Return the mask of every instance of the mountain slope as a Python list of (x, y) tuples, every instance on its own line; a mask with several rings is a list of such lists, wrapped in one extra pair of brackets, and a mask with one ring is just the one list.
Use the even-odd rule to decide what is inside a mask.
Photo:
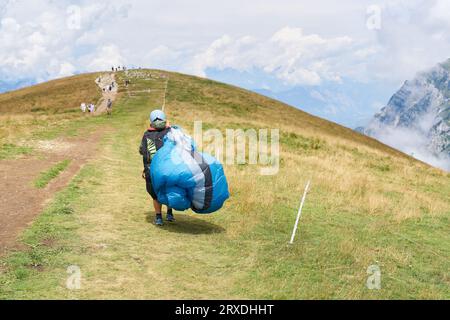
[[(399, 91), (393, 95), (386, 107), (376, 114), (364, 132), (409, 153), (414, 152), (421, 158), (435, 164), (440, 163), (443, 168), (450, 170), (450, 59), (431, 70), (420, 74), (411, 81), (406, 81)], [(437, 160), (431, 161), (433, 155)], [(410, 139), (409, 143), (404, 141)]]
[(11, 114), (49, 112), (63, 112), (68, 110), (72, 111), (77, 111), (81, 102), (91, 103), (97, 103), (101, 96), (100, 92), (96, 87), (92, 86), (92, 81), (94, 81), (98, 74), (91, 73), (59, 79), (21, 89), (0, 94), (0, 114)]
[[(0, 297), (7, 298), (277, 298), (448, 298), (450, 190), (449, 175), (411, 158), (368, 137), (260, 95), (210, 80), (156, 70), (133, 70), (126, 76), (122, 71), (115, 75), (120, 86), (126, 78), (132, 80), (129, 88), (120, 87), (112, 117), (83, 117), (74, 113), (64, 115), (34, 114), (30, 120), (22, 115), (9, 115), (4, 130), (9, 133), (0, 142), (15, 141), (17, 132), (33, 145), (40, 141), (90, 134), (93, 129), (108, 128), (97, 152), (97, 157), (83, 168), (67, 189), (60, 193), (21, 238), (28, 248), (5, 256), (0, 264)], [(137, 149), (151, 109), (161, 106), (167, 76), (169, 78), (165, 109), (171, 121), (192, 133), (194, 121), (201, 120), (204, 129), (217, 129), (225, 135), (225, 129), (279, 129), (281, 152), (279, 173), (269, 176), (260, 175), (259, 166), (247, 164), (224, 165), (232, 196), (222, 210), (212, 215), (196, 215), (190, 212), (176, 214), (177, 222), (160, 228), (152, 226), (153, 212), (141, 178), (142, 164)], [(303, 189), (308, 178), (312, 181), (295, 243), (287, 246)], [(81, 290), (66, 290), (67, 267), (71, 265), (79, 266), (82, 274)], [(382, 274), (381, 290), (370, 290), (366, 288), (367, 270), (370, 265), (378, 265)], [(25, 126), (27, 130), (9, 130)]]

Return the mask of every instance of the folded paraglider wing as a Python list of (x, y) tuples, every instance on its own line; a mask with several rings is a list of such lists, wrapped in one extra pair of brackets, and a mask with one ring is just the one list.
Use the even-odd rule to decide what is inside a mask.
[(197, 213), (211, 213), (220, 209), (229, 196), (227, 181), (221, 164), (215, 158), (210, 155), (196, 151), (195, 145), (190, 137), (185, 134), (178, 127), (173, 127), (170, 131), (164, 138), (164, 146), (158, 150), (152, 160), (150, 167), (153, 188), (158, 198), (158, 201), (176, 210), (185, 210), (190, 208)]

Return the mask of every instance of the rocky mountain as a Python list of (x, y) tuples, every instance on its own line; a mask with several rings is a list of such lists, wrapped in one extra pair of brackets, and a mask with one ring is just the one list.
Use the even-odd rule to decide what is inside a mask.
[(367, 127), (364, 128), (363, 132), (405, 152), (409, 153), (422, 160), (449, 170), (450, 168), (450, 58), (446, 62), (439, 64), (430, 70), (418, 74), (415, 79), (405, 82), (401, 88), (391, 98), (386, 106), (382, 108), (380, 112), (376, 114)]

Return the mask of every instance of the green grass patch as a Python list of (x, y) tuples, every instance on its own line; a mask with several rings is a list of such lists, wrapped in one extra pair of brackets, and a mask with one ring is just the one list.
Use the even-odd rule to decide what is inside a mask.
[(74, 245), (80, 242), (77, 231), (80, 227), (78, 213), (84, 209), (80, 201), (81, 196), (89, 192), (91, 184), (87, 181), (94, 179), (98, 174), (92, 166), (85, 166), (73, 180), (66, 189), (58, 193), (52, 202), (34, 222), (21, 236), (21, 242), (25, 245), (26, 249), (14, 252), (0, 258), (0, 299), (28, 299), (32, 298), (49, 299), (60, 297), (62, 293), (71, 293), (63, 287), (68, 276), (66, 272), (68, 266), (76, 263), (81, 249)]
[(370, 167), (377, 170), (381, 172), (387, 172), (391, 171), (391, 166), (389, 164), (385, 163), (372, 163), (374, 164), (370, 164)]
[(67, 168), (71, 161), (66, 159), (58, 163), (46, 171), (43, 171), (35, 181), (34, 184), (35, 187), (40, 189), (43, 188), (48, 185), (48, 184), (51, 180), (55, 178), (63, 171)]
[(7, 159), (15, 158), (18, 156), (27, 154), (31, 153), (32, 149), (31, 147), (22, 146), (18, 146), (13, 144), (4, 144), (0, 146), (0, 160)]
[(284, 145), (295, 149), (310, 150), (317, 150), (325, 148), (327, 146), (326, 142), (319, 138), (315, 137), (305, 137), (301, 135), (290, 132), (291, 133), (283, 132), (281, 135), (281, 141)]

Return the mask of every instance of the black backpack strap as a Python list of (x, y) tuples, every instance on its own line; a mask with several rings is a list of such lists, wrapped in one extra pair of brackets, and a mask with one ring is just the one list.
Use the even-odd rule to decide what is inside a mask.
[(148, 131), (145, 133), (141, 143), (140, 150), (141, 155), (143, 155), (144, 166), (145, 166), (151, 163), (151, 160), (155, 153), (163, 146), (164, 142), (164, 136), (169, 132), (170, 128), (166, 128), (160, 131)]
[(155, 144), (158, 151), (161, 147), (162, 147), (164, 143), (164, 139), (165, 135), (169, 132), (170, 128), (166, 128), (160, 131), (156, 131)]

